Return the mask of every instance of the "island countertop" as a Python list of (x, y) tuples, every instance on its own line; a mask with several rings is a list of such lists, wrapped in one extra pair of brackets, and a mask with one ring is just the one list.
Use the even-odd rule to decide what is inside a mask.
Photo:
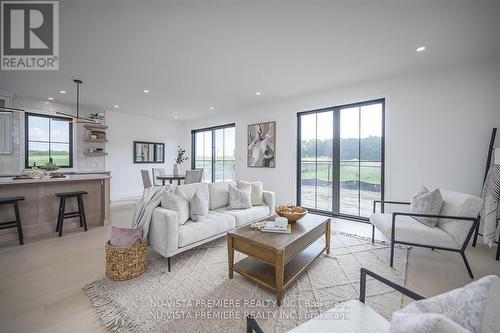
[(105, 174), (80, 174), (78, 175), (68, 175), (64, 178), (52, 178), (30, 179), (18, 179), (16, 180), (11, 177), (0, 177), (0, 185), (12, 185), (31, 184), (48, 183), (71, 182), (81, 181), (94, 180), (110, 179), (111, 177)]
[[(109, 209), (110, 199), (110, 176), (106, 174), (80, 174), (76, 175), (67, 175), (63, 178), (23, 179), (15, 180), (10, 177), (0, 177), (0, 198), (15, 197), (21, 196), (25, 199), (19, 202), (19, 207), (25, 244), (29, 242), (31, 237), (46, 234), (50, 237), (57, 237), (56, 229), (58, 217), (60, 200), (57, 194), (63, 192), (85, 191), (83, 198), (86, 219), (88, 227), (101, 226), (110, 223)], [(78, 231), (83, 231), (78, 217), (65, 218), (63, 236), (65, 232)], [(14, 220), (14, 209), (9, 205), (0, 205), (0, 223)], [(0, 230), (0, 243), (17, 239), (17, 228)], [(66, 207), (66, 212), (77, 212), (77, 198), (69, 198)]]

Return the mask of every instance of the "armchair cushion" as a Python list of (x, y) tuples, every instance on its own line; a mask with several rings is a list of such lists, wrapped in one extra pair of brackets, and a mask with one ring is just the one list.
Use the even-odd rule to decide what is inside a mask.
[(386, 319), (376, 312), (368, 305), (356, 300), (351, 300), (347, 302), (345, 307), (341, 306), (335, 307), (321, 314), (317, 317), (304, 323), (288, 332), (291, 333), (310, 333), (308, 332), (321, 333), (341, 332), (350, 333), (376, 333), (389, 332), (390, 324)]
[[(498, 332), (498, 325), (497, 315), (493, 318), (485, 315), (491, 297), (498, 300), (498, 294), (495, 294), (498, 281), (500, 280), (498, 276), (490, 275), (470, 283), (463, 287), (426, 299), (414, 302), (402, 309), (393, 313), (391, 321), (391, 332), (397, 333), (410, 332), (455, 332), (459, 333), (472, 332)], [(489, 325), (494, 326), (492, 331), (488, 330)], [(497, 313), (499, 309), (495, 309)]]
[[(443, 204), (442, 196), (439, 189), (436, 189), (430, 192), (426, 187), (422, 187), (422, 189), (413, 196), (411, 200), (411, 204), (409, 210), (410, 213), (425, 214), (435, 215), (439, 215)], [(434, 217), (412, 217), (416, 220), (430, 227), (435, 227), (438, 219)]]
[[(457, 249), (461, 248), (461, 244), (457, 244), (453, 237), (445, 231), (439, 228), (432, 228), (425, 225), (408, 216), (402, 216), (400, 215), (396, 217), (395, 230), (395, 240), (401, 242), (416, 243), (424, 245)], [(370, 222), (388, 238), (391, 239), (392, 223), (392, 214), (375, 213), (370, 216)], [(458, 221), (459, 223), (464, 221)]]
[[(444, 190), (440, 190), (442, 195), (444, 203), (440, 215), (470, 217), (476, 218), (481, 209), (483, 201), (481, 198), (468, 194)], [(461, 221), (446, 219), (438, 219), (437, 227), (445, 231), (453, 237), (457, 244), (462, 245), (466, 239), (469, 232), (473, 224), (473, 221)]]

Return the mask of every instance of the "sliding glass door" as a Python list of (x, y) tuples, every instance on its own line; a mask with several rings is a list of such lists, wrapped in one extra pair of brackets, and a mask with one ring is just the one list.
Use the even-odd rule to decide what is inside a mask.
[(235, 160), (235, 129), (234, 124), (220, 126), (202, 129), (192, 131), (192, 169), (199, 168), (203, 169), (203, 182), (221, 182), (234, 180)]
[(365, 102), (313, 111), (298, 113), (298, 183), (297, 200), (299, 204), (314, 211), (363, 218), (368, 217), (372, 210), (373, 200), (379, 200), (383, 198), (383, 169), (384, 143), (383, 139), (384, 121), (384, 100)]

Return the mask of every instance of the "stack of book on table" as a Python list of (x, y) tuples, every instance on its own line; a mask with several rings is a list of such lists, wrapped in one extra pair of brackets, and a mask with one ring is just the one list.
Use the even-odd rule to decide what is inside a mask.
[(291, 225), (287, 224), (286, 226), (280, 226), (276, 225), (274, 221), (266, 221), (264, 225), (261, 230), (263, 232), (282, 233), (291, 233)]

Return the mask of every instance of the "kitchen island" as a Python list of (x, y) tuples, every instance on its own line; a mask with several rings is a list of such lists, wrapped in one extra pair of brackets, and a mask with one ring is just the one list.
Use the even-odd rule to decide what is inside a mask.
[[(84, 197), (85, 213), (88, 227), (110, 224), (109, 212), (110, 196), (109, 174), (79, 174), (77, 175), (68, 175), (64, 178), (24, 179), (15, 180), (11, 177), (0, 177), (0, 198), (6, 197), (23, 196), (25, 200), (19, 202), (19, 206), (25, 243), (29, 243), (29, 238), (40, 235), (53, 233), (56, 238), (56, 228), (59, 204), (59, 199), (55, 194), (60, 192), (83, 191), (89, 192)], [(0, 222), (10, 221), (14, 219), (14, 209), (10, 206), (0, 206)], [(17, 240), (17, 230), (13, 228), (0, 231), (0, 242), (12, 240)], [(80, 228), (78, 217), (64, 220), (64, 232)], [(77, 206), (76, 200), (69, 200), (66, 207), (66, 212), (77, 211)]]

